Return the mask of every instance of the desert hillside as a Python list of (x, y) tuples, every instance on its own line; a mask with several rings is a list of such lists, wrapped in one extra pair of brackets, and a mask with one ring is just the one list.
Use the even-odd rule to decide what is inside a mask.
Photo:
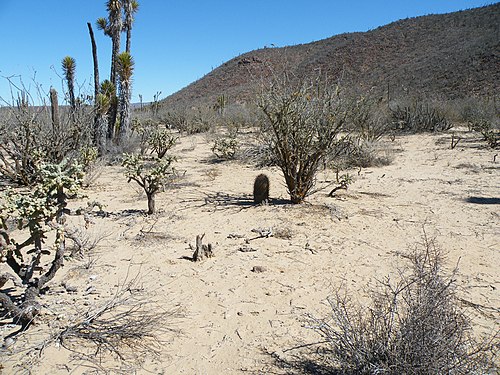
[[(460, 305), (472, 319), (477, 335), (490, 334), (499, 328), (500, 282), (498, 275), (500, 226), (498, 189), (499, 183), (499, 162), (495, 152), (472, 133), (464, 132), (462, 142), (450, 150), (451, 133), (413, 135), (386, 141), (384, 148), (394, 161), (389, 166), (351, 171), (355, 180), (347, 191), (339, 190), (334, 197), (326, 196), (335, 180), (332, 172), (320, 173), (316, 186), (324, 188), (301, 205), (290, 205), (281, 173), (276, 167), (257, 169), (249, 162), (217, 160), (211, 152), (210, 135), (182, 136), (172, 151), (178, 158), (176, 167), (182, 176), (173, 187), (157, 196), (158, 214), (145, 216), (146, 199), (134, 183), (127, 183), (121, 166), (105, 166), (98, 177), (84, 193), (87, 197), (71, 203), (72, 211), (90, 201), (105, 203), (102, 211), (94, 210), (85, 221), (82, 216), (70, 216), (68, 225), (81, 231), (82, 238), (99, 239), (96, 246), (78, 258), (68, 258), (41, 301), (44, 307), (39, 321), (12, 346), (4, 345), (1, 354), (4, 374), (63, 374), (116, 373), (191, 374), (262, 374), (321, 373), (321, 363), (310, 354), (321, 347), (317, 333), (308, 327), (307, 315), (323, 318), (330, 314), (326, 299), (343, 285), (355, 300), (366, 300), (369, 289), (386, 276), (396, 277), (398, 268), (408, 267), (407, 252), (421, 242), (424, 234), (435, 240), (446, 256), (444, 264), (447, 273), (458, 265), (457, 283)], [(155, 357), (152, 351), (135, 349), (139, 360), (127, 365), (111, 361), (109, 356), (92, 355), (78, 340), (74, 344), (71, 339), (49, 340), (61, 327), (71, 326), (115, 300), (117, 290), (125, 290), (127, 296), (139, 299), (145, 297), (157, 311), (172, 312), (154, 329), (162, 338)], [(254, 177), (263, 171), (271, 179), (271, 201), (266, 205), (253, 205), (251, 192)], [(198, 262), (191, 261), (196, 236), (203, 234), (203, 242), (213, 244), (214, 257)], [(16, 328), (5, 321), (0, 329), (4, 336)]]
[(231, 103), (253, 100), (256, 88), (261, 81), (269, 76), (271, 68), (275, 70), (285, 68), (298, 77), (305, 77), (319, 70), (333, 82), (337, 82), (356, 91), (392, 97), (419, 97), (443, 99), (453, 99), (473, 96), (490, 97), (498, 94), (500, 78), (500, 2), (486, 7), (439, 15), (431, 15), (401, 20), (367, 32), (344, 34), (307, 44), (275, 48), (258, 49), (238, 56), (220, 66), (197, 81), (165, 99), (164, 104), (168, 107), (188, 107), (214, 104), (217, 97), (223, 94), (227, 95)]

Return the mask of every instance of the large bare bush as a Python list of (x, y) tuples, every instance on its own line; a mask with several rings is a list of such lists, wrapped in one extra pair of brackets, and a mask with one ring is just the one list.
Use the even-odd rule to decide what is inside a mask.
[(338, 87), (333, 87), (323, 80), (301, 81), (297, 83), (286, 73), (275, 77), (270, 84), (264, 87), (259, 99), (259, 106), (265, 114), (266, 119), (263, 123), (261, 128), (264, 140), (267, 144), (284, 176), (292, 203), (301, 203), (313, 190), (316, 174), (322, 163), (328, 157), (333, 157), (341, 148), (348, 136), (342, 134), (346, 130), (346, 112), (339, 95)]
[(366, 307), (354, 303), (345, 290), (340, 290), (332, 297), (328, 299), (331, 309), (331, 316), (327, 319), (314, 319), (313, 327), (324, 339), (329, 346), (325, 360), (329, 368), (335, 369), (344, 374), (486, 374), (492, 371), (491, 350), (495, 350), (493, 339), (480, 344), (473, 334), (470, 318), (459, 308), (456, 296), (456, 269), (448, 275), (443, 269), (443, 256), (432, 240), (425, 237), (423, 244), (408, 255), (411, 265), (410, 269), (400, 269), (397, 281), (387, 277), (372, 294), (372, 302)]

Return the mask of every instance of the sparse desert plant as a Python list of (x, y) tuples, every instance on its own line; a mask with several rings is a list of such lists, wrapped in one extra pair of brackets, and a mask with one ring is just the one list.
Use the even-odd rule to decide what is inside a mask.
[(391, 113), (393, 126), (396, 131), (407, 133), (432, 132), (439, 132), (451, 129), (453, 125), (441, 111), (427, 103), (417, 101), (409, 105), (397, 105), (393, 108), (391, 108)]
[(375, 98), (368, 96), (362, 96), (352, 100), (347, 104), (349, 107), (347, 122), (348, 122), (348, 127), (362, 140), (368, 142), (374, 142), (379, 140), (385, 135), (391, 132), (392, 127), (386, 113), (379, 107), (379, 103)]
[(125, 168), (125, 174), (129, 182), (133, 180), (143, 189), (146, 194), (148, 201), (148, 214), (154, 214), (156, 210), (155, 203), (155, 196), (161, 189), (171, 183), (175, 177), (175, 171), (172, 167), (172, 163), (174, 162), (174, 158), (170, 156), (159, 158), (148, 158), (139, 154), (123, 154), (123, 159), (122, 164)]
[(335, 192), (340, 189), (347, 190), (348, 188), (354, 181), (353, 177), (348, 173), (341, 175), (340, 177), (338, 173), (337, 172), (336, 181), (339, 184), (335, 188), (331, 190), (328, 196), (332, 197)]
[[(33, 336), (24, 335), (18, 336), (16, 341), (10, 349), (18, 353), (24, 353), (20, 361), (18, 356), (11, 359), (7, 357), (7, 362), (14, 362), (11, 368), (16, 369), (16, 373), (29, 373), (35, 369), (46, 348), (53, 346), (61, 347), (71, 352), (70, 361), (75, 361), (96, 373), (108, 374), (112, 373), (121, 374), (134, 372), (149, 360), (158, 358), (165, 343), (180, 332), (174, 327), (183, 316), (180, 306), (169, 306), (156, 300), (146, 293), (138, 275), (131, 280), (127, 279), (120, 284), (111, 296), (86, 308), (79, 304), (75, 306), (74, 311), (66, 310), (64, 316), (51, 324), (50, 334)], [(86, 266), (92, 267), (93, 259)]]
[(469, 129), (480, 133), (491, 148), (496, 148), (500, 146), (500, 129), (496, 129), (490, 121), (485, 119), (477, 119), (468, 122)]
[(343, 374), (487, 374), (493, 365), (489, 351), (495, 343), (493, 339), (481, 344), (475, 339), (469, 318), (460, 310), (456, 296), (456, 269), (448, 275), (443, 269), (443, 256), (432, 240), (425, 237), (423, 243), (407, 256), (411, 262), (411, 269), (399, 269), (399, 280), (394, 280), (387, 277), (372, 294), (372, 302), (367, 308), (354, 303), (344, 288), (328, 299), (332, 315), (327, 319), (314, 319), (312, 328), (318, 332), (329, 346), (325, 360), (332, 368)]
[(330, 155), (337, 153), (346, 139), (341, 133), (346, 130), (346, 112), (339, 96), (339, 90), (332, 90), (329, 84), (319, 79), (315, 81), (294, 83), (290, 76), (286, 73), (279, 77), (275, 78), (262, 92), (259, 99), (259, 106), (267, 117), (261, 128), (264, 142), (268, 144), (270, 149), (276, 160), (277, 164), (283, 173), (292, 203), (301, 203), (312, 192), (315, 182), (315, 176), (322, 162)]
[[(64, 225), (67, 201), (72, 196), (76, 194), (81, 185), (83, 174), (82, 167), (75, 163), (70, 165), (62, 164), (45, 164), (40, 167), (40, 181), (32, 191), (22, 192), (7, 190), (2, 197), (0, 208), (0, 241), (1, 263), (5, 263), (13, 274), (8, 273), (6, 277), (21, 281), (24, 288), (23, 298), (18, 306), (13, 302), (19, 297), (5, 292), (0, 292), (0, 302), (3, 308), (13, 319), (15, 324), (21, 324), (22, 329), (26, 329), (33, 321), (40, 312), (40, 306), (37, 299), (42, 290), (53, 277), (62, 265), (65, 248)], [(46, 244), (49, 232), (55, 232), (55, 241), (50, 249)], [(16, 223), (18, 231), (12, 231), (11, 223)], [(46, 256), (51, 256), (52, 260), (47, 263)]]
[(235, 136), (230, 136), (224, 137), (220, 137), (216, 138), (212, 147), (212, 152), (216, 157), (220, 159), (227, 160), (234, 159), (237, 151), (239, 147), (239, 143)]
[(109, 367), (101, 362), (109, 355), (116, 361), (121, 364), (140, 366), (144, 363), (145, 358), (159, 356), (165, 338), (177, 332), (173, 327), (173, 320), (181, 316), (178, 309), (174, 308), (167, 309), (147, 296), (141, 295), (141, 288), (137, 277), (130, 281), (122, 283), (111, 298), (98, 306), (94, 306), (87, 311), (80, 313), (63, 329), (51, 337), (48, 341), (60, 342), (61, 346), (73, 352), (79, 353), (83, 358), (96, 366), (99, 370), (109, 372)]

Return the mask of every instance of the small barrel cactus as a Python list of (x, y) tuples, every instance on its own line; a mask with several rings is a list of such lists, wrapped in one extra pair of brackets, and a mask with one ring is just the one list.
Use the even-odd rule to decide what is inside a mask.
[(254, 199), (254, 203), (259, 204), (264, 202), (268, 200), (269, 198), (269, 192), (270, 184), (269, 179), (265, 174), (261, 174), (256, 177), (254, 184), (253, 195)]

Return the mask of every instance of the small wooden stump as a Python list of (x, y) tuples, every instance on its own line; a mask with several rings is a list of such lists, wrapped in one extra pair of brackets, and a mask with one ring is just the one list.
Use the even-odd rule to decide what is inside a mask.
[[(204, 260), (204, 259), (213, 257), (215, 255), (212, 248), (212, 244), (205, 245), (201, 243), (205, 234), (202, 235), (197, 235), (196, 240), (196, 247), (193, 254), (192, 259), (194, 262), (198, 262)], [(191, 250), (193, 250), (193, 246), (191, 244), (190, 246)]]

